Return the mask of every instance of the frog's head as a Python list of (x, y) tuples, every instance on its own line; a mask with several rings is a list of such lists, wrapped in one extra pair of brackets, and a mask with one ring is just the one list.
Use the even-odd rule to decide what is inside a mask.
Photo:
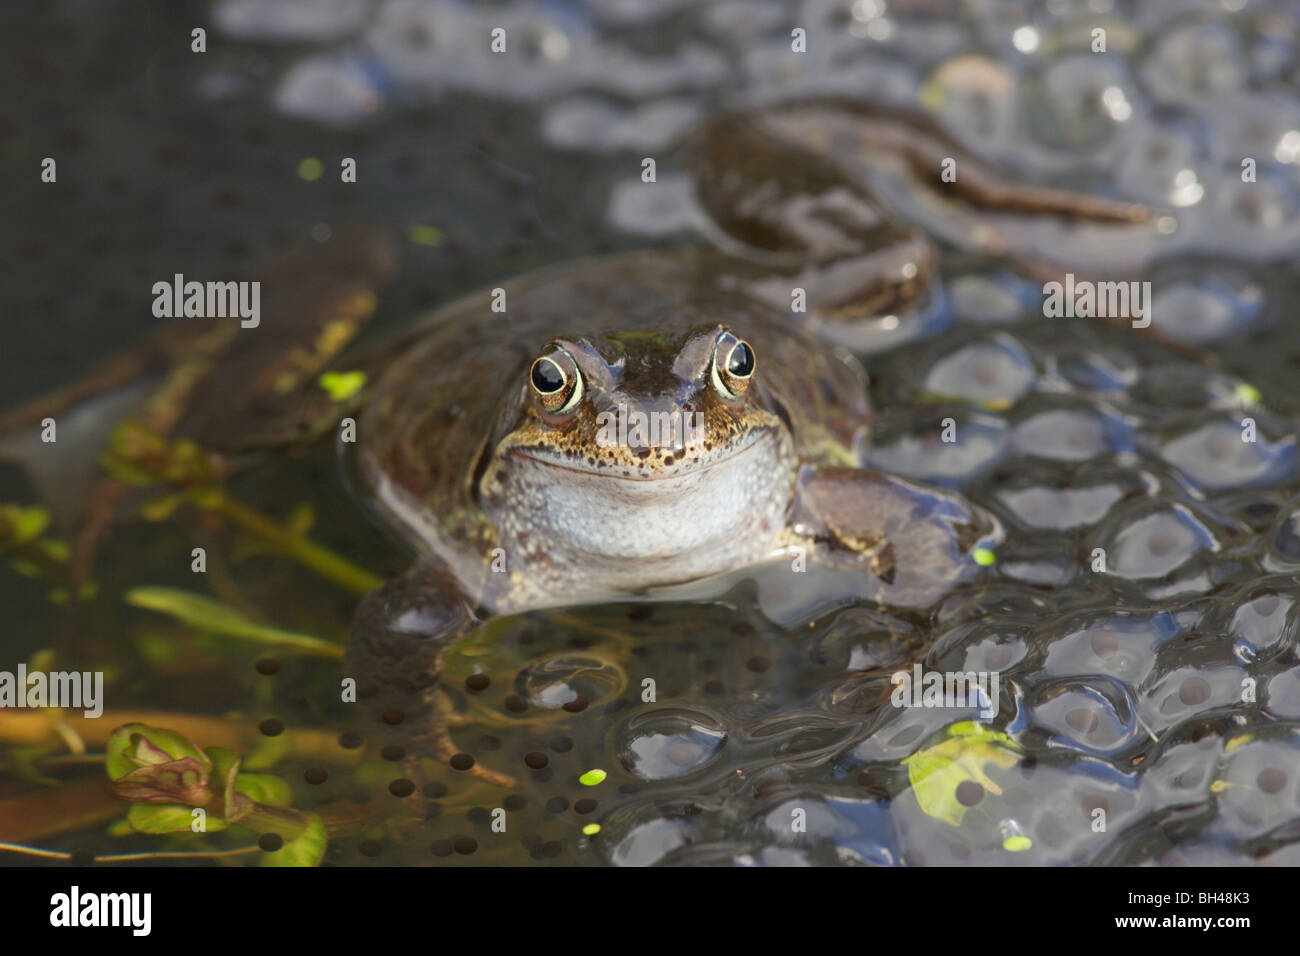
[(762, 359), (750, 344), (726, 326), (697, 326), (680, 334), (634, 332), (554, 338), (544, 346), (529, 367), (480, 483), (483, 503), (506, 539), (538, 556), (637, 561), (680, 561), (688, 577), (699, 574), (698, 565), (724, 564), (759, 539), (765, 546), (783, 521), (794, 472), (790, 428), (762, 387)]

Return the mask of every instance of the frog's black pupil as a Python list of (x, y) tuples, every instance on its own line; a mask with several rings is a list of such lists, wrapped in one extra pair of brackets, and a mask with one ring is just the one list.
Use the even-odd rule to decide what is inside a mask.
[(563, 373), (554, 361), (550, 359), (541, 359), (534, 364), (532, 372), (532, 383), (539, 393), (546, 394), (554, 393), (563, 387), (565, 379)]
[(730, 374), (739, 378), (745, 378), (752, 374), (754, 367), (754, 357), (752, 351), (746, 343), (740, 342), (732, 350), (727, 361), (727, 370)]

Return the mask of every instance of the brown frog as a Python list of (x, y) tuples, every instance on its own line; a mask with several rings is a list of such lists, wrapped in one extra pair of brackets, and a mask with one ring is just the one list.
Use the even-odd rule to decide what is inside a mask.
[[(956, 584), (981, 572), (1001, 534), (995, 522), (958, 498), (860, 467), (857, 454), (871, 419), (864, 371), (842, 344), (885, 313), (902, 314), (924, 295), (936, 260), (926, 236), (900, 223), (873, 194), (867, 169), (901, 168), (933, 191), (932, 209), (953, 208), (948, 238), (970, 249), (1006, 254), (1034, 272), (1052, 272), (1051, 257), (1017, 243), (1015, 228), (994, 222), (997, 210), (1115, 224), (1111, 228), (1153, 231), (1151, 212), (1142, 206), (1003, 182), (923, 120), (840, 100), (821, 100), (719, 114), (696, 133), (690, 149), (698, 199), (717, 227), (719, 248), (629, 253), (543, 269), (503, 285), (506, 311), (492, 311), (487, 290), (437, 310), (391, 348), (341, 366), (367, 371), (370, 385), (345, 409), (356, 416), (357, 459), (369, 496), (420, 555), (412, 571), (365, 597), (355, 619), (348, 655), (350, 673), (379, 689), (377, 707), (401, 710), (445, 757), (452, 750), (436, 720), (440, 658), (450, 644), (489, 616), (557, 605), (663, 596), (665, 588), (771, 563), (823, 564), (860, 570), (867, 596), (890, 606), (926, 607)], [(941, 180), (941, 163), (956, 156), (957, 182)], [(806, 293), (806, 313), (789, 309), (796, 287)]]

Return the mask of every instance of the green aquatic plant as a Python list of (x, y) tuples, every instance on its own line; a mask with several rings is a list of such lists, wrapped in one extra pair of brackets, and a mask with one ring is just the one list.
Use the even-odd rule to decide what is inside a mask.
[(206, 632), (253, 641), (283, 648), (290, 648), (315, 655), (337, 658), (343, 657), (343, 647), (312, 636), (258, 623), (225, 604), (202, 595), (180, 589), (160, 587), (137, 587), (126, 591), (122, 598), (128, 604), (166, 614), (183, 623)]
[(126, 817), (132, 831), (151, 834), (212, 833), (237, 825), (262, 834), (259, 844), (266, 848), (266, 834), (274, 834), (282, 842), (263, 859), (266, 865), (314, 866), (320, 864), (328, 841), (322, 817), (291, 809), (292, 792), (286, 782), (271, 774), (241, 772), (242, 757), (221, 747), (200, 748), (182, 734), (141, 724), (127, 724), (116, 729), (107, 743), (105, 762), (111, 793), (131, 804)]
[(968, 808), (959, 798), (958, 790), (963, 784), (976, 785), (984, 791), (1001, 796), (1002, 790), (988, 774), (987, 769), (1014, 767), (1021, 759), (1019, 749), (1005, 733), (990, 729), (975, 721), (961, 721), (949, 727), (943, 740), (933, 746), (920, 750), (903, 760), (915, 796), (923, 811), (930, 816), (956, 826), (960, 826)]
[(184, 504), (220, 514), (270, 547), (346, 590), (359, 595), (367, 593), (383, 583), (381, 579), (309, 539), (299, 529), (287, 526), (265, 515), (231, 495), (222, 485), (220, 471), (213, 457), (188, 440), (169, 441), (136, 421), (120, 423), (114, 431), (102, 463), (107, 471), (118, 480), (136, 487), (171, 485), (172, 494), (146, 505), (144, 515), (151, 520), (163, 520)]
[[(51, 522), (51, 516), (47, 509), (38, 505), (24, 505), (13, 503), (0, 503), (0, 552), (7, 556), (10, 566), (23, 577), (47, 582), (53, 585), (46, 594), (52, 603), (63, 603), (69, 596), (67, 565), (71, 553), (65, 540), (45, 534)], [(87, 579), (78, 585), (76, 592), (79, 599), (88, 600), (97, 594), (97, 584)]]

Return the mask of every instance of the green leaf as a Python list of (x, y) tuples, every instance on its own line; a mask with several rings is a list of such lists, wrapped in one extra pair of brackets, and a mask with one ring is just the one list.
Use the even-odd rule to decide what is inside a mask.
[[(192, 826), (195, 819), (192, 807), (168, 804), (131, 804), (126, 819), (135, 832), (154, 834), (188, 833), (192, 831)], [(206, 832), (216, 832), (226, 828), (226, 823), (216, 816), (208, 814), (205, 822)]]
[(436, 227), (425, 224), (413, 224), (408, 229), (408, 238), (413, 243), (426, 246), (435, 247), (441, 244), (443, 239), (442, 231)]
[(305, 830), (295, 839), (287, 841), (278, 851), (266, 852), (262, 855), (261, 866), (290, 866), (311, 867), (318, 866), (323, 859), (327, 845), (327, 832), (322, 817), (313, 813)]
[(364, 372), (354, 370), (345, 372), (333, 371), (322, 373), (318, 379), (318, 385), (329, 394), (332, 400), (336, 402), (346, 401), (354, 396), (365, 386), (367, 378)]
[(181, 651), (176, 635), (157, 632), (144, 632), (136, 635), (134, 642), (137, 650), (147, 663), (156, 668), (161, 668), (178, 660)]
[(140, 767), (161, 765), (189, 757), (210, 769), (210, 760), (198, 747), (182, 735), (174, 732), (137, 723), (121, 725), (113, 731), (106, 745), (105, 767), (110, 780), (119, 780)]
[(968, 395), (949, 394), (938, 392), (927, 391), (920, 394), (919, 401), (928, 404), (961, 404), (987, 411), (994, 412), (1005, 411), (1011, 407), (1013, 403), (1010, 399), (1004, 398), (979, 399)]
[(39, 536), (50, 523), (50, 514), (45, 508), (38, 506), (26, 506), (5, 504), (0, 506), (0, 527), (8, 533), (3, 536), (4, 543), (9, 546), (25, 543)]
[(137, 486), (146, 486), (157, 483), (157, 477), (137, 466), (117, 458), (107, 457), (101, 461), (102, 467), (112, 476), (130, 485)]
[(302, 179), (310, 182), (320, 178), (324, 171), (324, 165), (318, 158), (309, 156), (301, 159), (297, 165), (296, 170), (297, 175)]
[(248, 773), (240, 773), (235, 780), (235, 790), (259, 804), (281, 807), (289, 807), (292, 803), (292, 791), (289, 785), (279, 777), (270, 774)]
[(39, 760), (64, 750), (64, 745), (59, 739), (21, 747), (14, 747), (7, 752), (11, 762), (7, 774), (16, 780), (46, 786), (57, 786), (60, 781), (41, 772), (39, 768)]
[(247, 813), (251, 808), (250, 801), (238, 794), (236, 781), (242, 759), (237, 754), (219, 747), (206, 748), (205, 752), (212, 762), (212, 789), (220, 795), (224, 821), (228, 823), (234, 822)]
[(176, 510), (188, 500), (188, 496), (183, 493), (176, 493), (144, 503), (140, 508), (141, 517), (150, 522), (159, 522), (167, 520)]
[(1014, 745), (1004, 733), (985, 729), (980, 723), (965, 720), (948, 728), (947, 738), (936, 745), (917, 752), (904, 760), (915, 797), (926, 814), (959, 827), (967, 809), (957, 798), (957, 787), (970, 780), (992, 794), (1001, 795), (1002, 789), (985, 773), (987, 767), (1013, 767), (1020, 759)]
[(308, 653), (336, 658), (343, 657), (343, 649), (339, 646), (310, 635), (285, 630), (253, 621), (235, 609), (218, 601), (193, 592), (165, 587), (139, 587), (128, 590), (123, 597), (128, 604), (166, 614), (193, 627), (229, 636), (281, 647), (292, 647)]
[(242, 765), (250, 770), (264, 770), (273, 766), (291, 752), (291, 731), (271, 737), (260, 736), (253, 748), (245, 757)]
[(53, 561), (64, 562), (68, 561), (70, 557), (70, 549), (67, 543), (61, 539), (41, 538), (35, 542), (35, 546), (47, 557)]

